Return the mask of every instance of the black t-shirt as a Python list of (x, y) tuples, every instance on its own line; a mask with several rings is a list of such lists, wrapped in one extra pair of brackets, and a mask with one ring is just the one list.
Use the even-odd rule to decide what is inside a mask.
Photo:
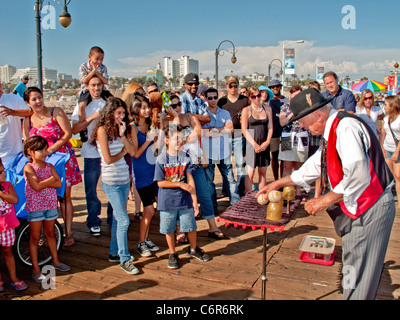
[(249, 98), (245, 96), (241, 95), (239, 95), (238, 99), (234, 102), (233, 103), (229, 100), (227, 96), (220, 98), (218, 102), (218, 106), (223, 109), (228, 111), (229, 112), (231, 116), (234, 129), (241, 129), (240, 120), (241, 111), (246, 107), (249, 105)]
[(274, 99), (269, 101), (269, 104), (272, 110), (273, 126), (273, 138), (277, 138), (281, 137), (282, 129), (282, 128), (279, 121), (279, 115), (281, 111), (281, 107), (286, 104), (289, 104), (289, 99), (287, 99), (287, 98), (283, 96), (279, 99)]

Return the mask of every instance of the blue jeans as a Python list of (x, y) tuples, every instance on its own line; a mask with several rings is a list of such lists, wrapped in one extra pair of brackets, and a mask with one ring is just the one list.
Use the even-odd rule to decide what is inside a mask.
[[(240, 196), (244, 196), (245, 194), (245, 179), (246, 175), (245, 164), (245, 158), (244, 154), (245, 150), (245, 138), (242, 136), (238, 137), (233, 137), (232, 142), (233, 156), (234, 156), (237, 175), (236, 181), (237, 187), (238, 192)], [(226, 189), (229, 189), (228, 186), (224, 185)]]
[(210, 219), (215, 217), (214, 213), (214, 209), (211, 197), (208, 189), (208, 185), (204, 170), (202, 166), (200, 166), (199, 169), (195, 170), (192, 175), (193, 175), (198, 203), (200, 204), (201, 212), (203, 219)]
[(210, 158), (208, 167), (205, 170), (205, 174), (208, 182), (208, 186), (212, 201), (214, 207), (217, 207), (217, 199), (215, 185), (214, 181), (215, 173), (215, 166), (216, 164), (222, 176), (223, 182), (227, 187), (228, 195), (230, 200), (230, 204), (233, 205), (239, 201), (240, 197), (238, 192), (238, 188), (235, 180), (233, 172), (232, 165), (229, 160), (224, 162), (224, 160), (219, 160), (217, 164), (213, 163)]
[[(101, 158), (84, 158), (84, 182), (86, 198), (87, 210), (87, 227), (90, 228), (94, 226), (99, 226), (100, 228), (102, 222), (99, 216), (101, 213), (101, 202), (97, 195), (97, 187), (98, 181), (100, 177), (101, 171)], [(112, 206), (108, 202), (107, 215), (112, 220)]]
[(128, 248), (128, 239), (127, 235), (130, 222), (126, 208), (129, 194), (130, 183), (122, 185), (108, 185), (102, 182), (102, 187), (107, 197), (113, 208), (113, 219), (111, 231), (110, 251), (110, 255), (114, 255), (118, 254), (120, 258), (120, 262), (122, 265), (125, 261), (130, 260), (130, 254)]

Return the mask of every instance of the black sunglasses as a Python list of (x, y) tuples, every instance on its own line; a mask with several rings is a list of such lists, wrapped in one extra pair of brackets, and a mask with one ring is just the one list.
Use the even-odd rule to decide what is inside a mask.
[(210, 100), (210, 101), (214, 99), (214, 100), (218, 100), (218, 96), (208, 96), (207, 99)]
[(229, 84), (229, 88), (237, 88), (238, 86), (238, 84)]
[(148, 92), (149, 94), (155, 92), (159, 92), (159, 89), (157, 88)]
[(179, 102), (175, 104), (171, 104), (170, 106), (174, 109), (179, 106), (179, 107), (182, 106), (182, 102), (180, 100)]
[(199, 82), (195, 82), (191, 83), (187, 83), (188, 86), (194, 86), (192, 85), (198, 86), (199, 84)]

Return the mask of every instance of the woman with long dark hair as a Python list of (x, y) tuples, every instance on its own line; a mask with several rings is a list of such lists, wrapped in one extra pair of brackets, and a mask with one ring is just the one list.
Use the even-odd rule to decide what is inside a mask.
[(113, 219), (112, 224), (109, 261), (119, 260), (121, 268), (126, 272), (132, 274), (136, 274), (140, 271), (132, 264), (131, 256), (128, 250), (128, 241), (127, 234), (130, 221), (127, 212), (127, 204), (130, 184), (129, 171), (129, 167), (124, 158), (127, 153), (134, 154), (136, 150), (134, 146), (130, 141), (130, 129), (127, 109), (125, 104), (121, 99), (110, 97), (107, 101), (101, 113), (101, 117), (97, 124), (93, 134), (92, 143), (96, 144), (101, 158), (102, 174), (101, 184), (104, 191), (113, 208)]

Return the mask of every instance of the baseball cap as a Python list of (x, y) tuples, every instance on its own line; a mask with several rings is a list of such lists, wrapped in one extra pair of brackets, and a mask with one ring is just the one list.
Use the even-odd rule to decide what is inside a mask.
[(235, 76), (229, 76), (226, 83), (227, 84), (234, 82), (237, 82), (235, 83), (239, 84), (239, 81), (237, 77)]
[(197, 74), (193, 73), (191, 73), (187, 74), (184, 78), (184, 83), (193, 82), (199, 82), (199, 78)]

